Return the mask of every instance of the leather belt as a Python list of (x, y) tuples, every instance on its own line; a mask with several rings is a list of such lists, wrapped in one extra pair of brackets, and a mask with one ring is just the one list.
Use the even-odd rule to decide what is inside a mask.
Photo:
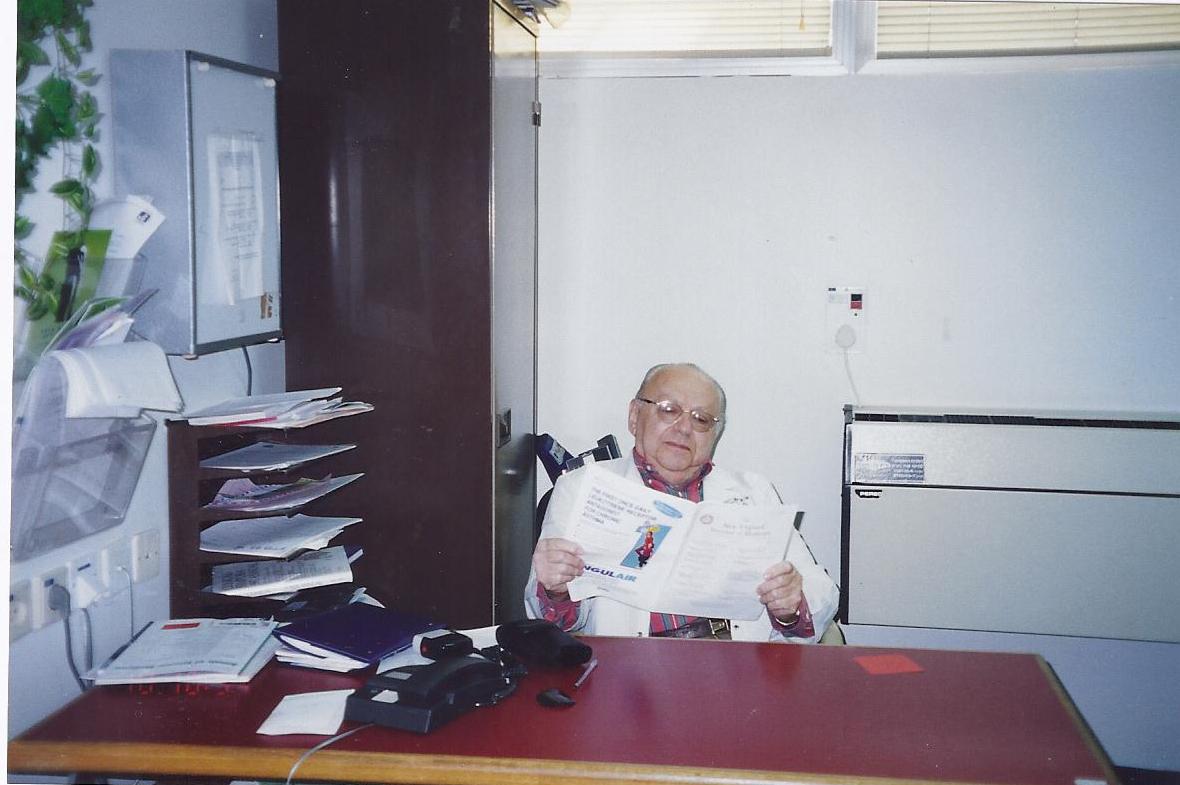
[(654, 637), (689, 638), (711, 638), (723, 640), (730, 640), (730, 632), (729, 621), (724, 619), (714, 619), (702, 617), (674, 629), (650, 634)]

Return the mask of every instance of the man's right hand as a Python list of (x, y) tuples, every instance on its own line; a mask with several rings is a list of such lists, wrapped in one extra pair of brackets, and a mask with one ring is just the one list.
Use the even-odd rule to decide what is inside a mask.
[(584, 563), (581, 557), (583, 552), (582, 548), (574, 542), (560, 538), (545, 538), (539, 540), (533, 554), (533, 568), (538, 581), (553, 599), (568, 599), (568, 582), (583, 573)]

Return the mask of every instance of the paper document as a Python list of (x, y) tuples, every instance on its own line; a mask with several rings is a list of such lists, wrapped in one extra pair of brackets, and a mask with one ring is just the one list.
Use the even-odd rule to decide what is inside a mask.
[(138, 196), (129, 195), (124, 197), (110, 199), (98, 202), (94, 207), (91, 216), (90, 225), (97, 228), (108, 228), (112, 231), (107, 253), (108, 259), (128, 259), (133, 258), (164, 221), (165, 216), (155, 205)]
[(66, 417), (138, 417), (143, 409), (174, 411), (179, 409), (182, 402), (162, 349), (154, 343), (143, 341), (64, 350), (51, 353), (64, 370), (67, 380)]
[(362, 477), (363, 472), (336, 478), (328, 477), (318, 480), (303, 478), (289, 484), (257, 484), (246, 478), (227, 480), (206, 508), (248, 512), (259, 512), (283, 510), (302, 505), (327, 494)]
[(274, 621), (257, 619), (180, 619), (153, 623), (110, 661), (86, 676), (97, 684), (114, 684), (175, 682), (228, 683), (249, 681), (270, 659), (279, 643), (270, 635), (277, 625)]
[(337, 733), (343, 721), (347, 696), (354, 694), (354, 689), (337, 690), (285, 695), (256, 733), (263, 735), (309, 734), (316, 735), (329, 735)]
[(599, 595), (654, 612), (744, 620), (756, 619), (764, 609), (755, 591), (766, 568), (784, 559), (794, 528), (795, 507), (779, 505), (753, 506), (706, 501), (698, 504), (647, 488), (591, 464), (564, 477), (555, 490), (549, 510), (564, 512), (542, 536), (563, 537), (582, 545), (585, 573), (569, 583), (570, 597), (577, 600)]
[(372, 411), (373, 405), (363, 402), (345, 402), (341, 399), (308, 401), (270, 419), (261, 420), (251, 424), (257, 427), (277, 429), (301, 428), (326, 421)]
[(174, 419), (187, 420), (190, 425), (242, 424), (273, 418), (311, 400), (328, 397), (340, 391), (340, 387), (327, 388), (241, 397), (224, 401), (218, 404), (185, 414)]
[(299, 514), (291, 517), (279, 516), (222, 521), (200, 533), (200, 549), (204, 551), (278, 558), (285, 558), (301, 550), (312, 550), (324, 547), (347, 526), (360, 522), (362, 518), (322, 517)]
[(201, 468), (249, 471), (267, 470), (276, 471), (294, 468), (315, 460), (355, 448), (355, 444), (305, 445), (261, 441), (254, 444), (200, 461)]
[(307, 553), (290, 560), (264, 561), (253, 561), (214, 565), (212, 569), (212, 582), (209, 588), (212, 592), (237, 596), (258, 597), (287, 593), (319, 586), (351, 582), (353, 577), (348, 555), (343, 547), (337, 546)]

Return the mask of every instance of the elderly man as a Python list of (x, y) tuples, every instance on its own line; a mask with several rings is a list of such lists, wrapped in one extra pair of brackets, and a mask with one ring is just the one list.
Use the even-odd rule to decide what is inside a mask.
[[(550, 506), (532, 561), (532, 569), (524, 597), (529, 617), (550, 619), (566, 630), (603, 635), (647, 635), (667, 637), (714, 637), (753, 641), (816, 642), (836, 614), (838, 591), (830, 576), (816, 563), (801, 535), (793, 536), (785, 560), (766, 569), (761, 583), (751, 587), (766, 608), (755, 621), (720, 620), (652, 613), (601, 596), (574, 603), (568, 595), (568, 582), (584, 572), (579, 544), (550, 535), (552, 518), (562, 513)], [(722, 469), (711, 462), (725, 420), (725, 395), (717, 381), (693, 364), (665, 364), (651, 368), (629, 406), (628, 428), (636, 440), (631, 456), (596, 464), (656, 490), (697, 502), (707, 499), (737, 504), (768, 505), (782, 503), (770, 482), (757, 474)]]

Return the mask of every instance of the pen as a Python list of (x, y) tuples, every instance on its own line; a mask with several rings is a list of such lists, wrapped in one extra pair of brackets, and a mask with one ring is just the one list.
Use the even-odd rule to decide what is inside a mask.
[(597, 657), (589, 661), (586, 665), (583, 672), (573, 685), (575, 689), (580, 687), (586, 680), (597, 666), (598, 662)]

